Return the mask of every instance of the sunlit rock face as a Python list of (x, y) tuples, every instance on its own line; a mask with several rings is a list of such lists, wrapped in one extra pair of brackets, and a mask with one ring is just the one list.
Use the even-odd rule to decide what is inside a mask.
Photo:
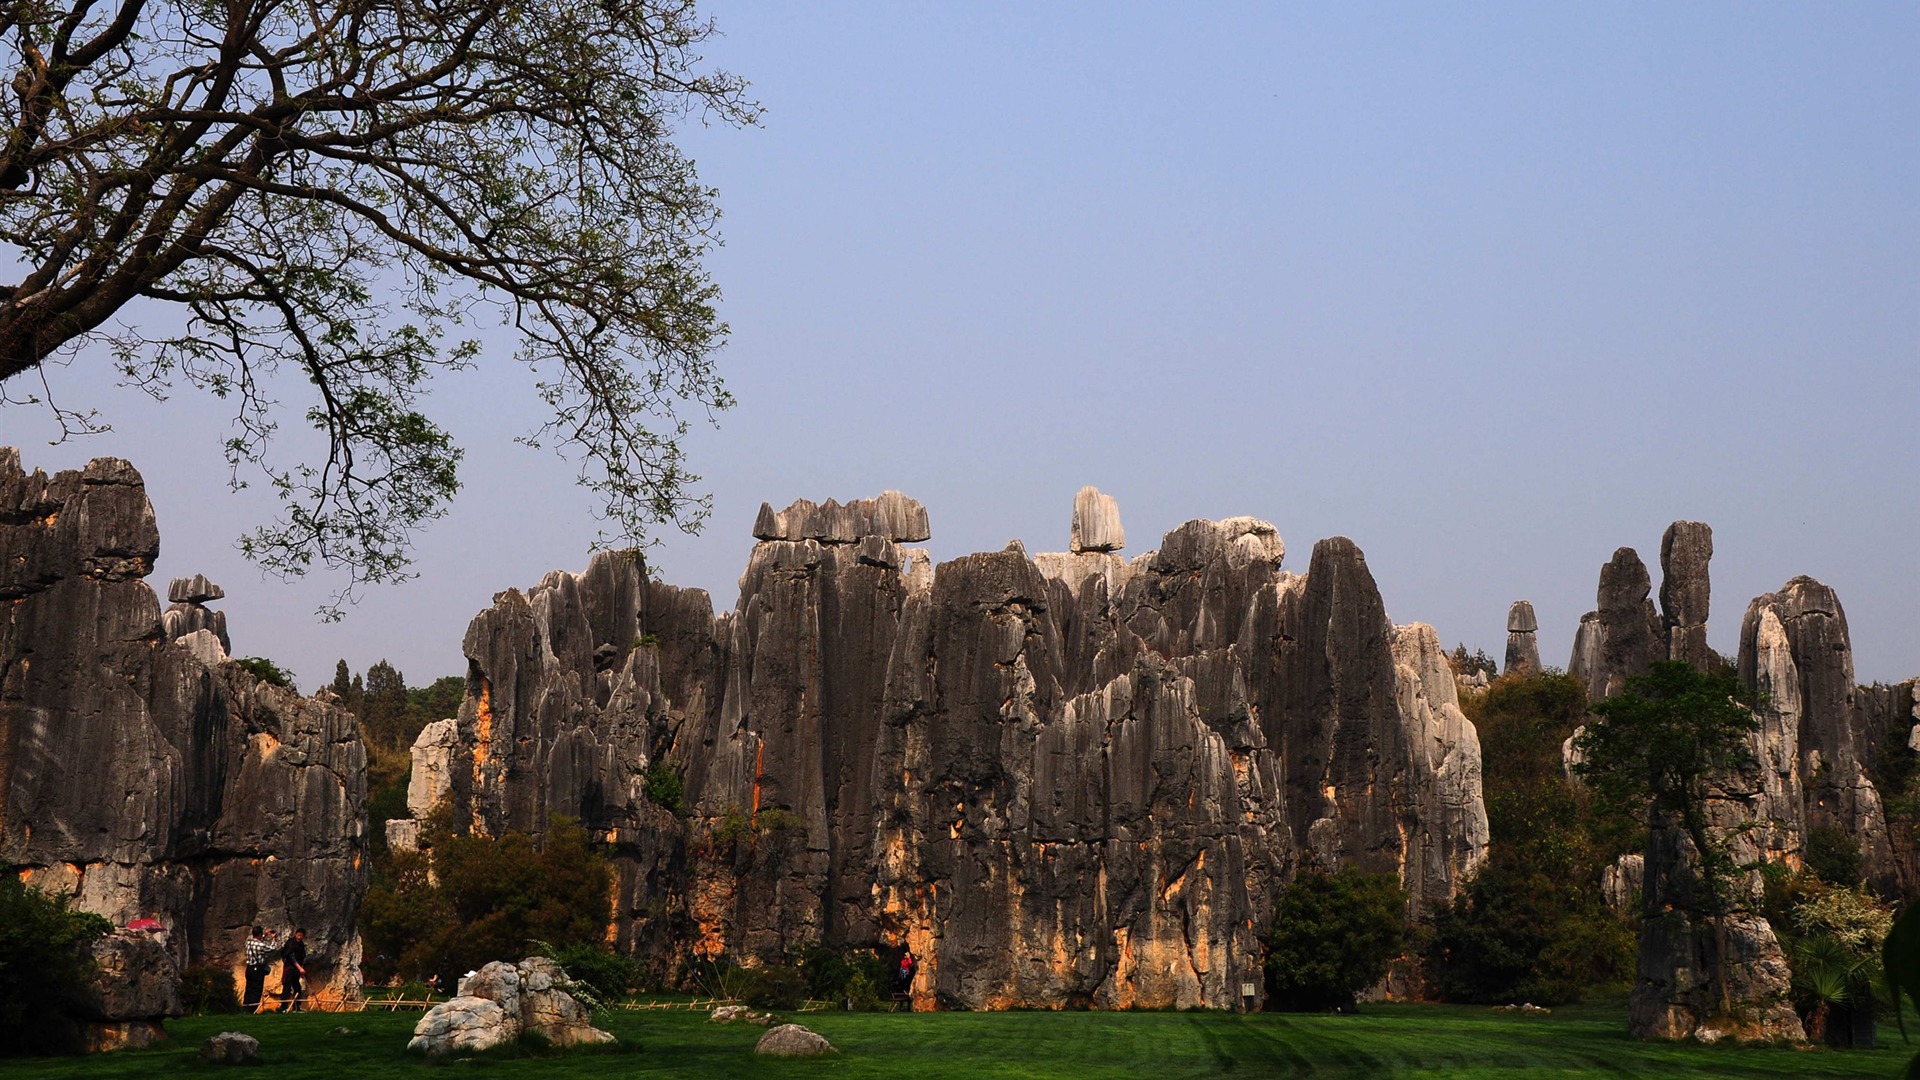
[[(34, 885), (73, 894), (81, 906), (121, 924), (144, 915), (159, 918), (178, 963), (239, 967), (243, 942), (255, 922), (307, 929), (314, 993), (344, 993), (358, 989), (357, 909), (367, 884), (364, 757), (355, 719), (326, 696), (310, 698), (256, 680), (230, 660), (212, 624), (170, 635), (154, 591), (144, 581), (160, 548), (154, 513), (137, 470), (123, 460), (99, 458), (80, 471), (25, 473), (16, 450), (0, 448), (0, 857)], [(219, 594), (205, 579), (177, 582), (178, 604), (197, 606)]]
[(1890, 895), (1901, 889), (1903, 860), (1896, 858), (1885, 809), (1872, 775), (1890, 712), (1897, 708), (1894, 694), (1877, 695), (1856, 686), (1846, 615), (1832, 589), (1807, 576), (1791, 579), (1780, 591), (1754, 598), (1743, 619), (1739, 667), (1744, 682), (1769, 694), (1760, 711), (1767, 725), (1797, 731), (1796, 743), (1768, 748), (1770, 756), (1784, 756), (1790, 745), (1799, 789), (1796, 810), (1803, 838), (1815, 828), (1838, 829), (1856, 841), (1871, 883)]
[(553, 811), (580, 817), (617, 852), (616, 941), (665, 969), (689, 955), (769, 962), (805, 944), (908, 946), (921, 958), (915, 1000), (954, 1007), (1234, 1007), (1260, 979), (1257, 942), (1277, 890), (1305, 859), (1399, 874), (1420, 912), (1446, 901), (1486, 851), (1478, 747), (1430, 628), (1392, 628), (1360, 551), (1348, 540), (1322, 542), (1305, 577), (1281, 571), (1285, 548), (1273, 525), (1251, 518), (1188, 522), (1154, 550), (1128, 561), (1117, 505), (1091, 488), (1076, 497), (1067, 552), (1030, 555), (1019, 544), (935, 566), (913, 543), (931, 535), (924, 508), (904, 496), (761, 509), (738, 604), (716, 616), (705, 593), (652, 582), (632, 555), (600, 553), (583, 574), (552, 573), (530, 591), (509, 590), (475, 618), (467, 634), (468, 690), (452, 745), (425, 750), (452, 765), (444, 789), (457, 824), (477, 831), (544, 830)]

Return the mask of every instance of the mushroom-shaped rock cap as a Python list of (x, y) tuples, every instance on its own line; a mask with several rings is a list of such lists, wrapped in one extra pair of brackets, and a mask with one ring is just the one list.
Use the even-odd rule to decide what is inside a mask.
[(897, 491), (886, 491), (876, 498), (853, 500), (843, 505), (831, 499), (821, 505), (806, 499), (797, 500), (782, 511), (775, 512), (769, 504), (763, 503), (754, 523), (753, 535), (761, 541), (813, 541), (831, 544), (852, 544), (871, 536), (894, 542), (921, 542), (930, 538), (929, 518), (923, 505)]
[(1125, 547), (1125, 536), (1116, 501), (1090, 485), (1082, 488), (1075, 496), (1070, 535), (1070, 549), (1073, 553), (1118, 551)]
[(1535, 633), (1538, 629), (1537, 620), (1532, 604), (1527, 600), (1516, 600), (1510, 606), (1507, 629), (1509, 633)]
[(211, 582), (203, 575), (197, 574), (190, 578), (176, 578), (171, 580), (168, 591), (169, 602), (176, 603), (202, 604), (212, 600), (222, 599), (226, 595), (223, 588)]

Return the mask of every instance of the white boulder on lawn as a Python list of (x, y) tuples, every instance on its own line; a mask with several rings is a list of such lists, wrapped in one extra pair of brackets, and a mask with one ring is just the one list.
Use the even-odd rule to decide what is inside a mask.
[(458, 1052), (472, 1052), (515, 1041), (524, 1034), (535, 1035), (558, 1047), (613, 1042), (614, 1036), (591, 1025), (587, 1008), (566, 991), (573, 984), (559, 964), (546, 957), (531, 957), (516, 963), (492, 961), (461, 981), (456, 996), (431, 1008), (416, 1026), (407, 1049), (434, 1056)]

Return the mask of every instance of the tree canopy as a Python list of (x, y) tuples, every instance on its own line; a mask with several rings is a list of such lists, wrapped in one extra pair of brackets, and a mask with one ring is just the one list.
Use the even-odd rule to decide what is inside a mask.
[(1391, 961), (1407, 946), (1406, 897), (1394, 874), (1366, 874), (1349, 865), (1331, 873), (1318, 868), (1304, 869), (1276, 898), (1272, 926), (1265, 937), (1267, 952), (1265, 963), (1273, 1008), (1296, 1011), (1354, 1007), (1356, 993), (1382, 980)]
[[(523, 439), (574, 455), (618, 538), (640, 542), (655, 525), (697, 526), (706, 511), (680, 448), (688, 411), (717, 411), (731, 403), (710, 357), (726, 333), (703, 261), (717, 216), (714, 195), (671, 139), (677, 120), (751, 124), (758, 115), (739, 77), (703, 69), (698, 49), (714, 30), (688, 0), (317, 0), (117, 0), (25, 0), (0, 7), (0, 30), (15, 65), (7, 84), (9, 127), (0, 151), (0, 246), (14, 279), (0, 282), (0, 397), (51, 404), (68, 434), (98, 429), (96, 414), (51, 402), (48, 363), (113, 361), (122, 380), (162, 396), (181, 383), (231, 402), (237, 424), (223, 445), (236, 487), (263, 476), (283, 500), (281, 518), (242, 539), (243, 549), (269, 571), (300, 575), (316, 564), (349, 572), (347, 587), (407, 578), (413, 532), (443, 512), (458, 486), (459, 447), (421, 405), (433, 375), (472, 364), (482, 353), (475, 322), (497, 319), (536, 379), (549, 419)], [(324, 456), (288, 464), (268, 454), (289, 387), (307, 396), (292, 405), (325, 442)]]
[(1702, 672), (1681, 661), (1657, 661), (1648, 673), (1628, 679), (1625, 693), (1592, 706), (1601, 719), (1587, 725), (1575, 741), (1577, 773), (1601, 799), (1617, 805), (1647, 807), (1651, 823), (1674, 818), (1685, 828), (1701, 857), (1700, 875), (1712, 899), (1722, 903), (1732, 869), (1723, 847), (1709, 829), (1706, 808), (1713, 779), (1751, 763), (1747, 737), (1759, 727), (1759, 720), (1741, 698), (1746, 692), (1730, 672)]

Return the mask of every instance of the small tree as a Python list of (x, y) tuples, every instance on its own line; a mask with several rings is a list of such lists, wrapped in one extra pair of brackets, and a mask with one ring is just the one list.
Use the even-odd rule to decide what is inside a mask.
[(1736, 909), (1736, 865), (1709, 819), (1708, 805), (1714, 780), (1751, 763), (1747, 739), (1760, 725), (1751, 708), (1740, 700), (1744, 689), (1730, 672), (1702, 672), (1680, 661), (1657, 661), (1647, 675), (1630, 677), (1623, 694), (1592, 706), (1601, 719), (1586, 726), (1574, 745), (1580, 759), (1574, 769), (1602, 799), (1646, 808), (1650, 842), (1656, 831), (1676, 825), (1685, 832), (1697, 856), (1692, 910), (1711, 924), (1719, 940), (1714, 953), (1714, 974), (1724, 1011), (1733, 1010), (1725, 965), (1728, 948), (1726, 917)]
[(369, 977), (441, 975), (447, 988), (454, 987), (457, 975), (493, 960), (514, 960), (530, 954), (536, 942), (556, 948), (601, 943), (611, 920), (611, 871), (592, 845), (585, 829), (568, 819), (555, 816), (540, 847), (525, 833), (510, 833), (498, 838), (452, 835), (442, 814), (428, 825), (430, 852), (398, 852), (369, 891), (361, 911), (361, 925), (373, 957), (367, 964)]
[(1332, 874), (1316, 869), (1302, 872), (1277, 900), (1272, 928), (1267, 935), (1266, 969), (1273, 1003), (1284, 1010), (1303, 1011), (1353, 1007), (1357, 992), (1381, 981), (1391, 960), (1406, 950), (1405, 894), (1392, 874), (1367, 874), (1348, 866)]
[(0, 865), (0, 1055), (62, 1052), (75, 1048), (75, 1015), (94, 970), (86, 947), (111, 929), (104, 917), (74, 909), (67, 897), (45, 893), (26, 884), (11, 867)]
[(1751, 762), (1746, 738), (1759, 727), (1759, 720), (1741, 698), (1744, 691), (1732, 674), (1701, 672), (1682, 661), (1658, 661), (1647, 675), (1629, 678), (1625, 693), (1592, 706), (1600, 721), (1587, 725), (1576, 740), (1576, 772), (1602, 799), (1646, 808), (1652, 828), (1671, 821), (1681, 824), (1700, 856), (1698, 873), (1711, 915), (1725, 914), (1730, 902), (1734, 867), (1727, 852), (1710, 827), (1706, 810), (1713, 780)]

